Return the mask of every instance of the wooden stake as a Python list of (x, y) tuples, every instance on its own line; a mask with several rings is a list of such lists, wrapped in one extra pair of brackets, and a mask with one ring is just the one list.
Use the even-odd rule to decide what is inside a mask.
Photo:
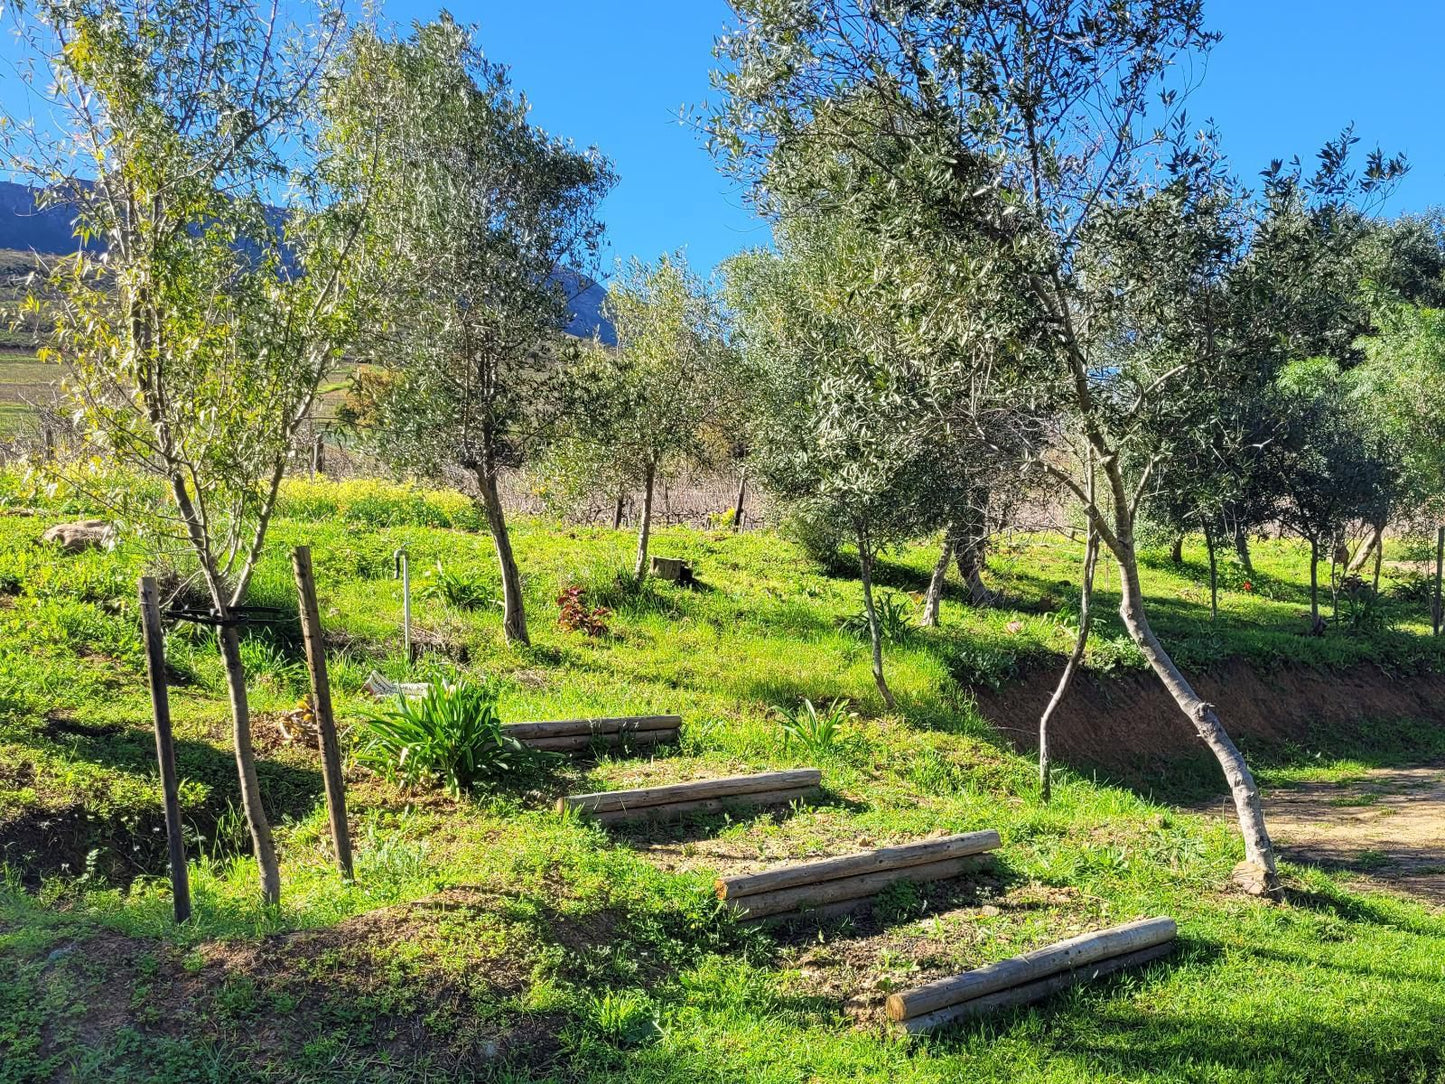
[(164, 643), (156, 579), (143, 576), (139, 582), (139, 597), (146, 648), (148, 678), (152, 702), (157, 755), (161, 777), (175, 920), (179, 925), (190, 918), (191, 906), (185, 848), (179, 809), (178, 786), (165, 671)]
[(318, 737), (331, 833), (337, 864), (345, 880), (353, 881), (354, 875), (344, 790), (344, 779), (330, 693), (324, 642), (309, 547), (303, 545), (293, 549), (293, 568), (299, 596), (299, 609), (312, 692), (311, 704), (318, 731)]

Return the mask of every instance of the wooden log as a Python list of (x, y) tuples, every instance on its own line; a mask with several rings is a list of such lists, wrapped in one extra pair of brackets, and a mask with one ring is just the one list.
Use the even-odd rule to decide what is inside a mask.
[(861, 853), (783, 867), (761, 873), (719, 878), (714, 885), (718, 898), (728, 900), (804, 885), (879, 871), (932, 863), (944, 859), (978, 854), (1000, 847), (998, 831), (990, 830), (935, 838)]
[(907, 1034), (925, 1033), (962, 1020), (974, 1018), (998, 1010), (1033, 1003), (1075, 984), (1100, 978), (1130, 968), (1142, 966), (1167, 955), (1174, 949), (1174, 941), (1167, 942), (1105, 959), (1095, 963), (1071, 969), (1031, 982), (972, 999), (898, 1022), (894, 1025)]
[(615, 733), (673, 729), (680, 728), (681, 717), (676, 715), (646, 716), (565, 720), (508, 724), (501, 729), (505, 735), (521, 740)]
[(293, 549), (293, 571), (298, 591), (299, 613), (312, 693), (311, 706), (317, 729), (329, 823), (335, 857), (339, 870), (346, 881), (355, 880), (345, 798), (345, 785), (331, 698), (322, 627), (309, 545), (303, 545)]
[(152, 577), (142, 577), (139, 582), (139, 599), (146, 650), (148, 681), (152, 700), (155, 741), (161, 781), (164, 814), (167, 836), (174, 919), (179, 924), (187, 921), (192, 913), (184, 839), (179, 807), (178, 784), (165, 666), (164, 635), (161, 620), (157, 580)]
[[(795, 910), (762, 916), (744, 916), (739, 919), (741, 925), (748, 926), (769, 927), (797, 922), (821, 923), (843, 916), (871, 909), (877, 905), (877, 893), (818, 906), (804, 904)], [(979, 856), (966, 856), (959, 860), (959, 867), (952, 877), (964, 876), (982, 868), (985, 860)], [(908, 867), (894, 872), (899, 874), (896, 880), (907, 880), (922, 883), (909, 875), (910, 869), (918, 867)], [(748, 897), (735, 901), (735, 907), (744, 908), (753, 897)], [(947, 878), (926, 878), (925, 880), (939, 880)]]
[(575, 752), (586, 751), (596, 747), (630, 746), (639, 747), (679, 740), (679, 732), (675, 729), (561, 737), (522, 739), (522, 744), (532, 749), (562, 752)]
[(902, 1021), (992, 993), (1039, 980), (1060, 972), (1089, 965), (1101, 960), (1150, 948), (1173, 941), (1177, 933), (1176, 924), (1170, 917), (1140, 920), (1101, 931), (1089, 933), (958, 975), (889, 995), (886, 1012), (891, 1020)]
[(919, 865), (883, 870), (846, 878), (830, 880), (728, 900), (743, 919), (754, 920), (773, 915), (820, 907), (846, 900), (855, 900), (875, 895), (888, 886), (901, 881), (921, 883), (956, 877), (974, 866), (974, 856), (961, 856)]
[(816, 793), (816, 787), (808, 786), (761, 792), (753, 792), (722, 797), (641, 806), (592, 814), (600, 823), (623, 823), (647, 820), (662, 820), (685, 815), (709, 814), (745, 807), (756, 807), (788, 804)]
[(569, 806), (586, 812), (597, 813), (689, 801), (817, 786), (821, 781), (821, 771), (810, 768), (727, 777), (653, 787), (570, 795), (558, 799), (555, 807), (559, 813)]

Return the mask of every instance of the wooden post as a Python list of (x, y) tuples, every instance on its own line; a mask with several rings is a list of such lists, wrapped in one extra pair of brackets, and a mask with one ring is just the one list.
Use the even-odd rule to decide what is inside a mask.
[(324, 436), (318, 434), (313, 441), (311, 472), (313, 477), (325, 474), (325, 449)]
[(354, 874), (345, 802), (344, 779), (330, 693), (323, 636), (309, 546), (302, 545), (293, 549), (293, 568), (299, 596), (299, 609), (312, 692), (311, 699), (312, 712), (316, 722), (331, 833), (337, 864), (345, 880), (354, 880)]
[(43, 453), (45, 462), (49, 463), (55, 461), (56, 457), (56, 445), (54, 431), (49, 425), (45, 425), (42, 430)]
[(1445, 613), (1442, 613), (1442, 572), (1445, 572), (1445, 526), (1440, 526), (1437, 531), (1437, 548), (1433, 613), (1433, 635), (1439, 636), (1445, 623)]
[(179, 924), (187, 921), (191, 914), (191, 906), (185, 848), (179, 809), (178, 786), (165, 671), (164, 643), (156, 580), (152, 577), (142, 577), (139, 582), (139, 597), (146, 648), (148, 678), (152, 702), (157, 755), (160, 771), (168, 846), (175, 921)]

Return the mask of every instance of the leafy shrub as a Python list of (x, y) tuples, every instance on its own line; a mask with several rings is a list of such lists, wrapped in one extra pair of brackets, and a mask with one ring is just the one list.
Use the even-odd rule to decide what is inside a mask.
[(589, 607), (585, 589), (580, 586), (572, 586), (563, 589), (556, 599), (559, 609), (558, 625), (565, 631), (581, 631), (592, 637), (605, 635), (608, 631), (607, 619), (611, 616), (611, 611), (605, 606)]
[(586, 1007), (586, 1019), (590, 1028), (598, 1037), (620, 1046), (635, 1046), (647, 1043), (662, 1036), (659, 1011), (645, 993), (631, 990), (618, 992), (608, 991), (601, 995), (589, 995)]
[[(906, 598), (891, 592), (879, 594), (874, 603), (882, 640), (891, 643), (904, 643), (918, 630), (912, 619), (912, 606)], [(842, 630), (863, 640), (870, 639), (868, 616), (865, 609), (843, 619), (839, 624)]]
[(423, 598), (438, 599), (461, 609), (475, 609), (498, 603), (494, 590), (484, 575), (474, 570), (446, 569), (439, 560), (434, 567), (423, 574), (419, 593)]
[(843, 698), (836, 698), (820, 713), (810, 699), (804, 698), (796, 708), (790, 709), (775, 706), (772, 710), (778, 718), (784, 737), (785, 750), (796, 742), (809, 756), (819, 757), (836, 752), (841, 736), (843, 723), (857, 715), (848, 710), (850, 701)]
[(1415, 571), (1404, 571), (1391, 574), (1387, 591), (1391, 597), (1403, 602), (1428, 605), (1434, 601), (1434, 575)]
[(801, 505), (792, 509), (781, 525), (781, 532), (800, 546), (808, 557), (829, 571), (840, 571), (844, 563), (841, 550), (847, 536), (840, 522), (826, 512), (807, 505)]
[(503, 734), (497, 707), (497, 689), (490, 683), (478, 684), (463, 676), (451, 683), (432, 681), (423, 697), (410, 700), (399, 696), (394, 707), (362, 717), (354, 733), (353, 759), (408, 787), (441, 785), (454, 796), (482, 787), (516, 766), (525, 754), (519, 742)]

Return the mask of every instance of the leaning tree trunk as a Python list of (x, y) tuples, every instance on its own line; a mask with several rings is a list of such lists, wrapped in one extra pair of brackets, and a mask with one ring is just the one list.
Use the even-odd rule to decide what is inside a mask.
[(940, 555), (933, 569), (926, 595), (920, 623), (923, 627), (938, 628), (940, 618), (941, 598), (944, 590), (948, 566), (953, 555), (953, 540), (950, 527), (945, 533)]
[(645, 472), (643, 501), (640, 515), (637, 552), (634, 574), (635, 580), (640, 584), (646, 576), (651, 522), (656, 474), (655, 464), (649, 462)]
[(1223, 726), (1213, 706), (1198, 695), (1158, 639), (1147, 617), (1131, 534), (1120, 531), (1111, 545), (1120, 571), (1121, 592), (1120, 615), (1130, 635), (1162, 682), (1220, 763), (1231, 792), (1244, 840), (1247, 869), (1236, 871), (1250, 887), (1264, 894), (1278, 890), (1278, 878), (1273, 847), (1266, 827), (1258, 787), (1242, 754)]
[(732, 528), (736, 531), (742, 528), (747, 481), (747, 471), (745, 467), (740, 473), (737, 493), (732, 520)]
[(503, 631), (508, 643), (530, 644), (525, 614), (521, 581), (498, 489), (496, 470), (483, 465), (475, 472), (489, 529), (494, 542), (502, 577), (504, 614)]
[(269, 905), (279, 904), (281, 887), (279, 866), (272, 834), (262, 803), (251, 733), (251, 723), (243, 662), (240, 653), (238, 634), (235, 625), (222, 625), (219, 632), (220, 648), (225, 670), (233, 725), (233, 743), (239, 778), (243, 812), (249, 828), (260, 875), (263, 902)]
[(865, 609), (869, 630), (872, 658), (872, 669), (876, 685), (885, 705), (889, 711), (897, 712), (897, 704), (884, 676), (881, 629), (874, 600), (872, 576), (874, 557), (866, 530), (860, 528), (857, 533), (861, 577)]
[(1372, 554), (1383, 550), (1383, 525), (1372, 525), (1369, 534), (1366, 539), (1357, 549), (1347, 566), (1346, 573), (1350, 575), (1357, 574), (1365, 567)]
[(1100, 536), (1091, 524), (1087, 539), (1080, 600), (1079, 628), (1075, 644), (1059, 682), (1039, 721), (1039, 775), (1041, 800), (1046, 803), (1051, 800), (1051, 756), (1049, 742), (1049, 725), (1053, 715), (1064, 698), (1075, 674), (1084, 657), (1091, 624), (1091, 604), (1094, 576), (1099, 550)]
[(614, 531), (620, 529), (624, 516), (625, 492), (619, 490), (615, 503), (612, 527)]

